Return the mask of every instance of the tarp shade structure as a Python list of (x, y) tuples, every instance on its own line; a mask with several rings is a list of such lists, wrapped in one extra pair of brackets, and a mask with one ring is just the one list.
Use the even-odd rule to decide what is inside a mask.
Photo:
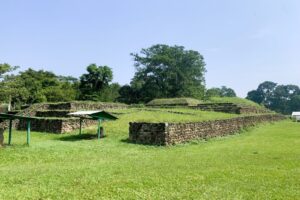
[(293, 112), (292, 115), (292, 117), (299, 121), (300, 121), (300, 112)]
[(103, 121), (110, 120), (114, 120), (118, 119), (118, 118), (109, 113), (102, 110), (97, 110), (99, 111), (79, 111), (71, 113), (69, 113), (70, 116), (79, 117), (80, 119), (80, 129), (79, 134), (83, 133), (82, 132), (82, 119), (88, 119), (97, 120), (98, 122), (98, 129), (97, 131), (98, 139), (100, 139), (100, 135), (101, 123)]
[(114, 120), (118, 119), (118, 118), (107, 112), (102, 110), (98, 110), (100, 111), (79, 111), (71, 113), (68, 114), (71, 116), (72, 116), (84, 118), (90, 119), (91, 118), (97, 120), (99, 119), (104, 120)]
[(9, 120), (9, 134), (8, 143), (10, 146), (12, 139), (12, 121), (18, 119), (22, 119), (27, 121), (27, 143), (29, 146), (30, 142), (30, 136), (31, 124), (31, 120), (36, 118), (22, 116), (18, 115), (8, 114), (4, 113), (0, 113), (0, 119), (7, 120)]

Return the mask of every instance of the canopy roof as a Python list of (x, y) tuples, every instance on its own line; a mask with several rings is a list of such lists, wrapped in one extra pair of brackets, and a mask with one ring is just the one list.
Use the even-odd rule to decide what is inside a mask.
[(36, 119), (33, 117), (29, 117), (17, 115), (2, 113), (0, 113), (0, 119)]
[(300, 116), (300, 112), (294, 112), (293, 111), (292, 116)]
[(92, 118), (93, 119), (111, 120), (115, 120), (118, 119), (118, 118), (109, 113), (102, 110), (99, 110), (95, 111), (79, 111), (71, 113), (70, 113), (67, 115), (78, 117), (84, 117), (88, 116)]

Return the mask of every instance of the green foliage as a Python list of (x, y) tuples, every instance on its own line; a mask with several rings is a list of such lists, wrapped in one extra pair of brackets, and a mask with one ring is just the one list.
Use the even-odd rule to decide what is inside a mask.
[[(221, 119), (226, 119), (235, 117), (239, 117), (238, 116), (237, 114), (232, 114), (217, 112), (210, 112), (191, 109), (185, 108), (161, 108), (157, 109), (153, 108), (152, 109), (148, 108), (146, 109), (136, 109), (136, 111), (130, 113), (131, 119), (132, 121), (141, 122), (150, 122), (154, 123), (167, 122), (196, 122), (212, 120)], [(131, 109), (132, 112), (135, 109)], [(124, 112), (122, 109), (120, 112)]]
[(214, 97), (236, 97), (236, 94), (234, 90), (225, 86), (220, 87), (222, 88), (211, 88), (206, 91), (206, 96), (207, 98)]
[(196, 99), (190, 98), (170, 98), (166, 99), (155, 99), (147, 103), (147, 105), (152, 106), (159, 106), (176, 105), (186, 105), (193, 106), (197, 105), (201, 103), (201, 101)]
[[(133, 57), (135, 62), (136, 72), (131, 84), (131, 89), (126, 88), (126, 92), (122, 91), (123, 94), (138, 93), (133, 96), (138, 98), (135, 103), (140, 102), (147, 102), (156, 98), (164, 98), (185, 97), (185, 96), (201, 98), (204, 96), (205, 83), (204, 74), (206, 70), (203, 56), (199, 52), (191, 50), (186, 50), (181, 46), (172, 46), (157, 44), (159, 45), (154, 45), (149, 48), (141, 50), (140, 54), (135, 53), (131, 54)], [(132, 99), (125, 101), (131, 102)], [(122, 99), (126, 98), (121, 95)]]
[(0, 78), (3, 78), (3, 75), (7, 73), (15, 70), (19, 68), (18, 66), (12, 66), (6, 63), (1, 64), (0, 62)]
[[(242, 134), (207, 140), (198, 140), (185, 144), (168, 147), (159, 147), (131, 144), (126, 142), (128, 135), (128, 122), (136, 119), (141, 116), (129, 114), (119, 114), (120, 120), (103, 123), (107, 137), (99, 140), (94, 139), (96, 127), (84, 129), (82, 137), (77, 133), (65, 135), (47, 134), (32, 132), (31, 147), (25, 146), (26, 136), (25, 132), (13, 132), (13, 145), (0, 150), (1, 159), (0, 166), (0, 199), (11, 199), (297, 199), (300, 195), (299, 187), (300, 173), (300, 164), (299, 160), (300, 150), (300, 124), (287, 121), (260, 126)], [(5, 132), (5, 142), (7, 143), (7, 132)]]
[(129, 85), (125, 85), (121, 87), (119, 91), (119, 96), (117, 100), (124, 103), (131, 104), (142, 103), (141, 100), (140, 93), (139, 89), (132, 87)]
[(97, 93), (95, 94), (97, 94), (94, 98), (93, 100), (104, 102), (115, 102), (117, 98), (118, 100), (119, 95), (120, 85), (117, 83), (113, 83), (105, 87), (100, 91)]
[(300, 89), (298, 86), (294, 85), (279, 85), (276, 83), (268, 81), (261, 83), (256, 90), (253, 90), (248, 93), (247, 98), (253, 101), (263, 105), (272, 110), (285, 114), (291, 114), (291, 112), (295, 111), (300, 110), (300, 100), (298, 97), (300, 94)]
[(62, 76), (58, 77), (54, 73), (42, 70), (36, 71), (30, 68), (28, 70), (21, 72), (17, 75), (10, 75), (5, 76), (3, 80), (0, 84), (0, 92), (5, 95), (0, 96), (0, 100), (4, 102), (8, 102), (11, 100), (13, 107), (19, 107), (23, 104), (29, 104), (43, 102), (49, 102), (68, 101), (75, 100), (78, 92), (77, 91), (78, 84), (74, 78), (73, 78), (71, 82), (70, 77), (63, 78)]
[(8, 110), (8, 104), (0, 104), (0, 112), (2, 113), (6, 113)]
[(83, 74), (80, 78), (80, 83), (79, 87), (80, 91), (80, 99), (85, 100), (98, 100), (99, 98), (100, 93), (104, 88), (108, 87), (113, 78), (113, 74), (111, 69), (107, 66), (97, 66), (96, 64), (92, 64), (87, 67), (87, 74)]
[(262, 106), (250, 100), (242, 98), (236, 97), (214, 97), (210, 98), (207, 102), (218, 103), (232, 103), (241, 105), (257, 107), (258, 108), (263, 108)]
[(30, 94), (26, 87), (25, 86), (24, 79), (23, 81), (20, 77), (11, 75), (12, 76), (5, 76), (4, 80), (1, 82), (0, 83), (0, 93), (3, 95), (0, 95), (0, 101), (3, 102), (7, 102), (7, 103), (11, 102), (13, 107), (20, 107), (20, 105), (27, 101), (28, 97), (29, 99)]

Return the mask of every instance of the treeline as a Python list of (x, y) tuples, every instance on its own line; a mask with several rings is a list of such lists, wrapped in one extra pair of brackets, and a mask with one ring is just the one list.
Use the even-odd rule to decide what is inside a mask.
[[(86, 72), (78, 78), (67, 76), (60, 76), (48, 71), (28, 69), (17, 74), (8, 73), (20, 68), (6, 64), (0, 64), (0, 102), (10, 102), (14, 107), (18, 107), (24, 104), (30, 104), (44, 102), (56, 102), (80, 100), (84, 100), (110, 102), (121, 102), (130, 104), (145, 103), (153, 99), (159, 98), (189, 97), (206, 100), (212, 97), (235, 97), (236, 94), (234, 90), (225, 86), (207, 89), (205, 85), (205, 76), (206, 70), (203, 56), (199, 52), (192, 50), (187, 50), (181, 46), (171, 46), (159, 44), (141, 50), (140, 52), (131, 54), (134, 62), (135, 72), (130, 84), (121, 86), (117, 83), (113, 83), (113, 73), (111, 68), (107, 66), (100, 66), (93, 64), (86, 67)], [(275, 83), (267, 81), (259, 85), (258, 89), (249, 92), (247, 98), (277, 112), (286, 113), (296, 110), (300, 110), (300, 98), (299, 87), (294, 85), (278, 85)]]
[(285, 114), (291, 114), (291, 112), (300, 110), (300, 88), (296, 85), (279, 85), (276, 83), (270, 81), (266, 81), (262, 83), (261, 83), (256, 90), (253, 90), (249, 92), (246, 98), (264, 106), (272, 110)]
[(30, 104), (44, 102), (57, 102), (79, 100), (85, 100), (111, 102), (121, 102), (130, 104), (139, 103), (144, 103), (156, 98), (191, 97), (202, 99), (212, 96), (235, 96), (235, 92), (232, 89), (225, 87), (206, 90), (205, 85), (205, 64), (203, 56), (198, 51), (188, 50), (181, 46), (155, 45), (149, 48), (140, 50), (140, 53), (132, 53), (136, 72), (130, 84), (121, 86), (117, 83), (113, 83), (113, 73), (111, 68), (107, 66), (99, 66), (92, 64), (86, 67), (86, 73), (81, 75), (79, 79), (68, 76), (60, 76), (48, 71), (28, 69), (20, 72), (16, 75), (9, 73), (19, 68), (8, 64), (0, 64), (0, 81), (1, 102), (11, 102), (14, 108), (24, 104)]

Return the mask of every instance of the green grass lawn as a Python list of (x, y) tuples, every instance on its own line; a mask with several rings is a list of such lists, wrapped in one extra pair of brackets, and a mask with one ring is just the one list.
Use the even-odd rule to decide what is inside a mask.
[(236, 114), (232, 114), (217, 112), (211, 112), (198, 110), (194, 109), (184, 108), (141, 108), (143, 109), (137, 108), (130, 108), (132, 109), (109, 110), (113, 115), (114, 113), (117, 117), (121, 117), (121, 121), (117, 122), (119, 124), (125, 125), (131, 121), (140, 122), (195, 122), (207, 120), (225, 119), (236, 117), (240, 116)]
[(191, 106), (192, 105), (196, 106), (197, 104), (201, 103), (201, 101), (197, 99), (189, 98), (167, 98), (165, 99), (155, 99), (147, 103), (147, 105), (152, 106), (156, 106), (179, 105), (186, 105), (186, 104)]
[(263, 108), (262, 106), (250, 100), (242, 98), (236, 97), (212, 97), (206, 102), (211, 103), (232, 103), (242, 105), (248, 106), (252, 106), (258, 108)]
[[(55, 135), (32, 132), (31, 147), (25, 146), (25, 132), (13, 132), (13, 145), (0, 150), (0, 199), (300, 199), (300, 123), (285, 121), (259, 126), (241, 134), (220, 138), (216, 138), (205, 141), (201, 140), (175, 146), (168, 147), (146, 146), (127, 143), (128, 133), (128, 121), (138, 118), (133, 114), (120, 114), (120, 121), (103, 123), (108, 136), (100, 140), (93, 139), (89, 137), (96, 132), (95, 128), (85, 129), (86, 135), (79, 137), (74, 134)], [(7, 132), (5, 138), (7, 143)]]

